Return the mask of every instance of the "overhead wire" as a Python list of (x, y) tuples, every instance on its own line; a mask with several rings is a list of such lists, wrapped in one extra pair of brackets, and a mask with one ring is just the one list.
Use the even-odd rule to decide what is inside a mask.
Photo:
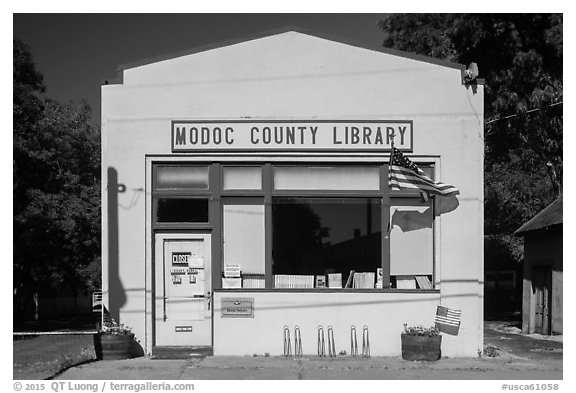
[(531, 113), (541, 111), (548, 108), (563, 104), (563, 100), (559, 102), (553, 103), (545, 106), (532, 109), (525, 112), (519, 112), (509, 115), (488, 121), (484, 125), (488, 125), (495, 122), (512, 118), (519, 116), (525, 115)]

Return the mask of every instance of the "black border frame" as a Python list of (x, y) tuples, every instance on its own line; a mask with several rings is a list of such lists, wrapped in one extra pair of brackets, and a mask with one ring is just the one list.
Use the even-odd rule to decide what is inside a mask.
[(410, 148), (399, 148), (399, 150), (406, 152), (413, 152), (414, 148), (414, 120), (384, 120), (380, 119), (376, 120), (369, 120), (365, 119), (357, 120), (352, 119), (350, 120), (334, 120), (324, 119), (320, 120), (310, 119), (270, 119), (266, 120), (260, 119), (255, 120), (243, 119), (209, 120), (205, 119), (201, 120), (171, 120), (171, 143), (170, 147), (172, 153), (202, 153), (211, 152), (220, 153), (225, 152), (236, 153), (240, 152), (261, 153), (295, 152), (300, 153), (339, 152), (366, 153), (389, 153), (392, 148), (359, 149), (352, 149), (343, 147), (305, 148), (296, 148), (292, 149), (282, 148), (270, 148), (266, 149), (258, 148), (246, 148), (246, 146), (239, 148), (209, 148), (205, 149), (199, 148), (189, 149), (174, 149), (174, 142), (175, 124), (182, 124), (192, 123), (203, 124), (222, 124), (245, 123), (253, 123), (257, 124), (276, 123), (282, 124), (299, 123), (323, 124), (332, 123), (342, 124), (347, 123), (376, 123), (380, 122), (387, 123), (406, 123), (410, 124)]

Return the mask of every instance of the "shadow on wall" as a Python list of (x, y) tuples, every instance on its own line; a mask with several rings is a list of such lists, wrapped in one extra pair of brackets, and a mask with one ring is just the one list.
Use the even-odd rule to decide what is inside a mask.
[(454, 211), (459, 205), (458, 197), (454, 196), (446, 196), (444, 197), (438, 197), (437, 200), (438, 200), (435, 211), (435, 215), (437, 216)]
[(432, 216), (432, 206), (422, 212), (411, 210), (400, 210), (403, 208), (399, 207), (394, 212), (392, 216), (392, 227), (397, 226), (404, 232), (408, 232), (420, 229), (427, 228), (432, 228), (433, 223)]
[(113, 167), (109, 167), (107, 172), (108, 176), (107, 190), (108, 204), (107, 218), (108, 222), (108, 295), (108, 307), (111, 315), (116, 321), (121, 322), (119, 316), (119, 312), (121, 308), (126, 302), (126, 295), (119, 276), (119, 241), (118, 202), (118, 192), (119, 188), (117, 171)]
[[(411, 210), (403, 210), (403, 207), (399, 206), (392, 214), (391, 223), (392, 227), (397, 226), (404, 232), (408, 232), (425, 228), (432, 228), (433, 224), (433, 209), (431, 207), (422, 212)], [(454, 211), (459, 206), (459, 202), (456, 196), (449, 196), (447, 197), (437, 197), (434, 211), (434, 215), (437, 216)]]
[[(115, 320), (121, 323), (120, 314), (120, 309), (126, 304), (126, 291), (122, 284), (119, 274), (119, 223), (118, 210), (119, 206), (118, 195), (120, 189), (125, 187), (118, 184), (118, 173), (113, 167), (109, 167), (107, 172), (108, 174), (107, 193), (108, 201), (108, 210), (107, 214), (108, 222), (108, 305), (110, 313)], [(144, 355), (143, 347), (137, 341), (133, 341), (131, 345), (130, 351), (132, 355), (138, 357)]]

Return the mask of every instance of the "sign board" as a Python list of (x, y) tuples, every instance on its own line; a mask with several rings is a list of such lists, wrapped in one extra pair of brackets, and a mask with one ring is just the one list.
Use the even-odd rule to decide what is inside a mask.
[(222, 312), (221, 316), (224, 318), (228, 317), (245, 318), (254, 318), (254, 298), (222, 298), (221, 303), (221, 308)]
[(179, 265), (188, 266), (189, 261), (191, 257), (191, 252), (172, 252), (172, 265), (175, 266)]
[(236, 264), (225, 264), (224, 267), (224, 277), (229, 278), (236, 278), (241, 277), (241, 272), (240, 265)]
[(391, 151), (392, 141), (397, 149), (409, 152), (413, 150), (413, 120), (321, 120), (299, 121), (285, 120), (221, 121), (197, 121), (173, 120), (171, 132), (171, 148), (173, 153), (190, 153), (202, 151), (334, 151), (382, 152)]

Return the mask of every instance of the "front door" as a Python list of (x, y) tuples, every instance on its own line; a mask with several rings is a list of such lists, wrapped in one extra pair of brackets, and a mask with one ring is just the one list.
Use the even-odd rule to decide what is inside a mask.
[(212, 344), (211, 325), (211, 253), (210, 234), (155, 234), (155, 303), (155, 346), (208, 346)]
[(532, 278), (535, 294), (535, 332), (546, 335), (550, 334), (551, 320), (550, 307), (551, 309), (551, 269), (548, 267), (534, 267), (532, 273), (533, 273)]

